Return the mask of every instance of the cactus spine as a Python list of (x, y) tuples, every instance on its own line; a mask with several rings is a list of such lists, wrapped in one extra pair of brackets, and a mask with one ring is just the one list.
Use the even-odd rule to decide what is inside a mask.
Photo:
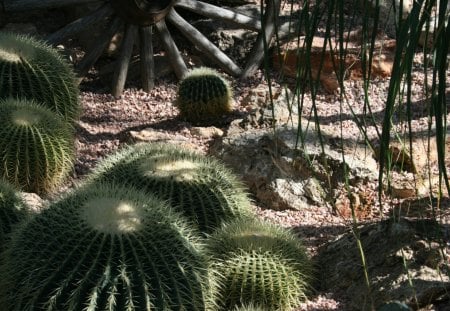
[(210, 299), (209, 279), (206, 261), (202, 251), (201, 243), (185, 222), (162, 201), (131, 188), (105, 184), (79, 189), (56, 202), (34, 217), (13, 234), (0, 269), (0, 305), (6, 310), (14, 311), (41, 310), (55, 311), (102, 310), (120, 311), (127, 310), (165, 311), (172, 310), (208, 310)]
[(0, 251), (2, 250), (7, 239), (12, 230), (12, 228), (26, 218), (27, 210), (24, 202), (19, 196), (16, 191), (14, 187), (4, 180), (0, 179)]
[(292, 232), (284, 228), (258, 220), (244, 219), (226, 225), (213, 234), (208, 241), (208, 250), (212, 258), (212, 269), (216, 275), (219, 291), (218, 295), (220, 310), (229, 310), (236, 306), (251, 304), (272, 310), (293, 310), (305, 297), (311, 272), (311, 264), (301, 243)]
[(18, 100), (10, 98), (5, 100), (0, 100), (0, 156), (0, 176), (24, 191), (40, 193), (44, 193), (52, 190), (63, 181), (72, 168), (74, 156), (73, 135), (69, 126), (56, 114), (45, 107), (28, 100)]
[(90, 178), (90, 182), (101, 181), (124, 183), (146, 191), (166, 200), (179, 211), (199, 227), (202, 232), (210, 232), (219, 226), (222, 222), (241, 217), (251, 215), (250, 201), (241, 183), (236, 176), (218, 161), (195, 152), (182, 149), (174, 145), (154, 144), (141, 144), (129, 147), (107, 158), (99, 165)]
[(231, 101), (232, 97), (232, 92), (229, 83), (216, 71), (212, 69), (204, 67), (200, 67), (192, 70), (183, 78), (179, 85), (176, 104), (180, 111), (180, 115), (188, 121), (193, 123), (202, 125), (212, 123), (217, 120), (223, 115), (230, 112), (232, 109)]
[(18, 98), (26, 98), (43, 104), (52, 110), (63, 116), (65, 120), (72, 122), (78, 118), (80, 111), (80, 106), (78, 98), (78, 87), (73, 69), (70, 66), (59, 54), (55, 49), (43, 42), (28, 36), (10, 33), (0, 32), (0, 98), (5, 98), (9, 97)]

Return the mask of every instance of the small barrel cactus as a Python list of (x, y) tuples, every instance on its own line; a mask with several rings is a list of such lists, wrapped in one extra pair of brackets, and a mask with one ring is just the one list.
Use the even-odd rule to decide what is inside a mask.
[(65, 179), (73, 166), (74, 152), (74, 138), (70, 127), (62, 120), (60, 116), (43, 106), (28, 100), (18, 100), (10, 98), (0, 101), (0, 176), (22, 190), (29, 192), (44, 193), (52, 190)]
[(186, 216), (192, 222), (198, 225), (199, 230), (203, 232), (209, 232), (221, 225), (222, 222), (241, 217), (251, 215), (251, 202), (241, 183), (235, 175), (217, 160), (170, 144), (141, 144), (131, 146), (105, 159), (97, 168), (89, 178), (90, 182), (105, 181), (128, 184), (156, 195), (165, 200)]
[(231, 102), (232, 100), (232, 92), (228, 82), (216, 71), (212, 69), (204, 67), (192, 69), (182, 80), (179, 85), (176, 104), (180, 111), (180, 116), (190, 122), (200, 125), (212, 124), (225, 114), (231, 112), (232, 108)]
[(87, 188), (79, 188), (54, 203), (14, 231), (0, 267), (0, 304), (4, 310), (16, 311), (39, 310), (57, 311), (102, 310), (120, 311), (127, 310), (162, 311), (173, 310), (210, 310), (211, 292), (207, 261), (197, 234), (164, 202), (138, 190), (121, 186), (105, 184)]
[(75, 73), (68, 63), (60, 55), (55, 49), (43, 42), (28, 36), (4, 32), (0, 32), (0, 98), (14, 97), (15, 98), (26, 98), (43, 104), (59, 114), (67, 121), (73, 121), (77, 119), (81, 110), (78, 97), (79, 92)]
[(26, 218), (27, 213), (27, 209), (25, 204), (18, 194), (13, 186), (4, 180), (0, 179), (0, 251), (2, 250), (6, 241), (14, 226), (19, 223)]
[(211, 266), (213, 273), (217, 277), (218, 291), (218, 305), (220, 310), (230, 310), (236, 306), (251, 304), (272, 310), (281, 310), (285, 311), (292, 310), (305, 299), (311, 277), (312, 265), (301, 243), (294, 233), (284, 228), (258, 220), (242, 219), (226, 225), (216, 231), (208, 240), (208, 251), (212, 257)]

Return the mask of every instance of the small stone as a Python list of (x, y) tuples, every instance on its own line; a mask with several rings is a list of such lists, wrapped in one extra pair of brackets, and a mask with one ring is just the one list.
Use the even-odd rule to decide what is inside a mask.
[(222, 137), (224, 134), (224, 132), (220, 129), (216, 127), (212, 126), (208, 127), (193, 127), (190, 129), (190, 133), (193, 135), (202, 137), (203, 138), (207, 138)]
[(47, 202), (38, 195), (39, 194), (34, 193), (20, 192), (20, 194), (25, 203), (31, 210), (32, 211), (38, 213), (43, 209), (46, 203)]

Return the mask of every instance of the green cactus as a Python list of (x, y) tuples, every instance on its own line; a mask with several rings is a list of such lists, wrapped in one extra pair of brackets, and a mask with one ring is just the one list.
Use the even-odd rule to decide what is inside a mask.
[(312, 265), (301, 243), (294, 233), (284, 228), (258, 220), (244, 219), (227, 224), (215, 232), (208, 240), (208, 251), (212, 258), (211, 268), (217, 278), (218, 288), (218, 304), (221, 310), (229, 310), (235, 306), (253, 304), (271, 310), (281, 310), (285, 311), (292, 310), (305, 299), (311, 277)]
[(237, 305), (233, 311), (272, 311), (270, 310), (259, 306), (255, 306), (251, 304), (248, 305), (238, 306)]
[(232, 108), (231, 99), (232, 101), (232, 92), (228, 82), (216, 71), (212, 69), (204, 67), (192, 69), (182, 80), (179, 85), (176, 104), (180, 111), (180, 116), (190, 122), (201, 125), (211, 124), (218, 120), (224, 114), (231, 112)]
[(0, 268), (0, 304), (4, 310), (15, 311), (40, 310), (54, 311), (105, 310), (115, 311), (132, 310), (160, 311), (179, 310), (211, 310), (211, 291), (207, 261), (197, 234), (164, 202), (136, 189), (117, 185), (99, 184), (94, 187), (76, 189), (32, 218), (13, 233)]
[(27, 209), (25, 204), (22, 200), (17, 193), (15, 188), (10, 184), (4, 180), (0, 179), (0, 251), (2, 250), (6, 241), (14, 226), (16, 225), (25, 219), (27, 215)]
[(141, 145), (130, 146), (106, 159), (100, 164), (89, 178), (87, 182), (106, 181), (128, 184), (156, 195), (163, 199), (167, 200), (190, 220), (197, 225), (202, 232), (210, 232), (223, 222), (236, 218), (251, 215), (251, 203), (243, 186), (236, 176), (217, 160), (205, 156), (193, 151), (189, 151), (174, 145), (166, 144), (139, 144)]
[(74, 151), (74, 138), (70, 127), (56, 114), (47, 108), (27, 100), (18, 100), (10, 98), (5, 100), (0, 100), (0, 176), (18, 188), (28, 192), (45, 193), (51, 191), (63, 181), (73, 167)]
[(43, 104), (64, 117), (64, 119), (71, 122), (77, 119), (81, 110), (78, 97), (79, 91), (75, 74), (69, 64), (60, 55), (55, 49), (43, 42), (28, 36), (4, 32), (0, 32), (0, 98), (5, 98), (9, 97), (18, 98), (26, 98)]

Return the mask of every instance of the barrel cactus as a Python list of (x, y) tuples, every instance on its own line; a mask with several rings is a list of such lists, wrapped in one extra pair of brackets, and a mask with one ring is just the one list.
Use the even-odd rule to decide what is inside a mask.
[(258, 306), (253, 306), (251, 303), (250, 305), (236, 306), (236, 308), (232, 310), (235, 311), (271, 311), (271, 310)]
[(128, 184), (156, 195), (163, 199), (167, 200), (190, 220), (197, 225), (200, 231), (209, 232), (218, 227), (222, 222), (241, 217), (245, 217), (251, 214), (250, 200), (242, 184), (235, 175), (217, 160), (177, 146), (168, 144), (141, 144), (128, 147), (109, 157), (99, 164), (90, 177), (88, 182), (105, 181)]
[(25, 204), (18, 194), (13, 186), (4, 180), (0, 179), (0, 250), (2, 250), (6, 241), (14, 226), (19, 223), (26, 218), (27, 213), (27, 209)]
[(43, 104), (64, 117), (65, 120), (72, 121), (78, 118), (80, 111), (80, 107), (78, 96), (79, 91), (75, 74), (68, 62), (64, 60), (56, 50), (42, 41), (40, 41), (29, 36), (4, 32), (0, 32), (0, 98), (5, 98), (10, 97), (31, 99)]
[(18, 100), (10, 98), (0, 101), (0, 176), (22, 190), (29, 192), (44, 193), (52, 190), (64, 180), (72, 168), (74, 156), (74, 138), (70, 127), (62, 120), (60, 116), (43, 106), (28, 100)]
[(219, 119), (224, 114), (231, 112), (232, 108), (232, 92), (229, 83), (216, 71), (212, 69), (204, 67), (192, 69), (182, 80), (179, 85), (176, 104), (180, 111), (180, 116), (190, 122), (201, 125), (213, 123)]
[(54, 203), (16, 230), (12, 236), (0, 267), (0, 304), (4, 310), (16, 311), (39, 310), (57, 311), (102, 310), (120, 311), (127, 310), (165, 311), (172, 310), (209, 310), (211, 291), (207, 264), (198, 235), (164, 202), (135, 189), (115, 185), (99, 184), (95, 187), (79, 188)]
[(229, 310), (236, 306), (251, 304), (272, 310), (292, 310), (304, 300), (309, 287), (308, 283), (311, 278), (312, 265), (299, 239), (289, 230), (260, 220), (242, 219), (226, 225), (216, 231), (208, 240), (208, 250), (212, 258), (211, 264), (212, 270), (217, 277), (218, 289), (218, 304), (221, 310)]

